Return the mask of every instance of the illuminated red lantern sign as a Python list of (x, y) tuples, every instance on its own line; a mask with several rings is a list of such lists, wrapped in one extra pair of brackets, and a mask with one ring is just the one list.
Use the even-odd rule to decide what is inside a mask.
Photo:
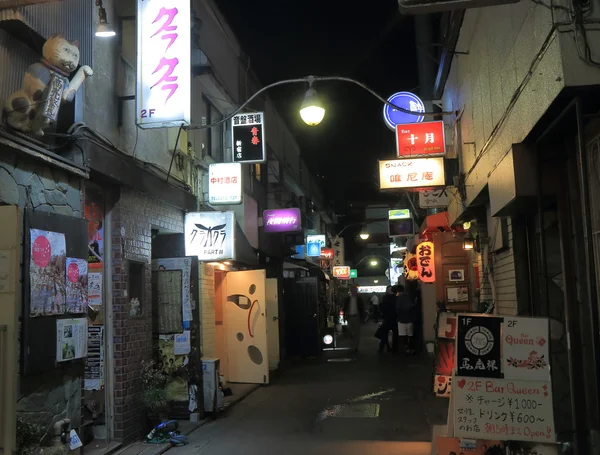
[(427, 283), (431, 283), (435, 282), (434, 246), (433, 242), (422, 242), (417, 247), (418, 276), (421, 281)]
[(445, 148), (444, 125), (442, 121), (429, 122), (405, 124), (398, 124), (396, 128), (397, 156), (405, 158), (419, 156), (436, 156), (445, 154)]

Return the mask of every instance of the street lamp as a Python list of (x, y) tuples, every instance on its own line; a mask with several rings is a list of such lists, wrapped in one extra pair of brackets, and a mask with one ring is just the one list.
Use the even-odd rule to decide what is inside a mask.
[(375, 259), (374, 259), (370, 261), (370, 265), (374, 267), (378, 265), (378, 261)]
[(366, 226), (366, 224), (361, 231), (359, 235), (359, 237), (363, 240), (367, 240), (370, 236), (370, 235)]
[(300, 115), (303, 121), (309, 126), (315, 126), (321, 123), (325, 114), (325, 110), (320, 101), (316, 91), (313, 87), (313, 83), (309, 82), (309, 88), (307, 91), (300, 110)]

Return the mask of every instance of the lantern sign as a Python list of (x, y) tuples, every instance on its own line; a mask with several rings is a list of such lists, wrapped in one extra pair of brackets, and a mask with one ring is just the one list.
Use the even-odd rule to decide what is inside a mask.
[(419, 275), (418, 272), (418, 267), (417, 256), (413, 254), (407, 252), (405, 256), (404, 263), (404, 273), (405, 279), (410, 281), (417, 280)]
[(435, 282), (435, 273), (434, 250), (434, 246), (433, 242), (422, 242), (417, 247), (418, 278), (425, 283), (431, 283)]
[(264, 210), (263, 216), (264, 232), (269, 233), (294, 232), (302, 230), (301, 215), (299, 208), (287, 208), (285, 209)]
[(443, 121), (428, 122), (396, 125), (396, 134), (397, 156), (401, 158), (407, 158), (419, 156), (439, 156), (445, 154), (445, 146), (444, 125)]
[(230, 205), (242, 203), (242, 173), (241, 164), (237, 163), (214, 163), (209, 165), (209, 204), (214, 205)]
[(264, 115), (261, 111), (257, 113), (237, 114), (232, 118), (232, 134), (233, 156), (233, 161), (241, 163), (258, 163), (266, 161), (266, 143), (264, 129)]
[[(397, 110), (386, 104), (384, 104), (383, 111), (384, 120), (387, 126), (394, 132), (397, 124), (419, 123), (423, 121), (424, 116), (410, 114)], [(425, 112), (425, 106), (422, 100), (411, 92), (398, 92), (389, 97), (387, 101), (392, 104), (401, 108), (414, 112)]]
[(396, 160), (379, 160), (380, 189), (429, 188), (434, 187), (445, 186), (445, 178), (444, 159), (440, 157), (433, 158), (400, 159)]
[(191, 106), (191, 10), (189, 1), (173, 0), (137, 0), (137, 70), (136, 123), (142, 128), (160, 128), (186, 125), (190, 124)]
[(346, 279), (350, 279), (351, 269), (349, 266), (337, 266), (333, 267), (333, 274), (334, 278), (343, 279), (348, 280)]
[(199, 261), (203, 262), (208, 262), (235, 259), (235, 225), (236, 227), (235, 214), (233, 211), (222, 212), (216, 211), (206, 211), (204, 212), (191, 212), (186, 214), (184, 226), (185, 250), (186, 256), (197, 256)]

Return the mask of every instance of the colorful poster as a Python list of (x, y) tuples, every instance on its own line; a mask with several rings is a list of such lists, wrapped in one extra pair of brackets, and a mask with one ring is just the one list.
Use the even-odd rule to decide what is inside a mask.
[(184, 323), (187, 322), (192, 321), (192, 307), (190, 291), (191, 289), (190, 277), (191, 273), (191, 258), (187, 258), (177, 258), (157, 259), (152, 262), (152, 270), (155, 271), (160, 270), (164, 271), (173, 270), (182, 270), (182, 318)]
[(88, 221), (88, 263), (98, 263), (103, 262), (104, 252), (104, 231), (103, 227), (104, 211), (104, 197), (101, 189), (92, 185), (86, 184), (85, 189), (85, 205), (84, 207), (85, 217)]
[(64, 234), (46, 231), (30, 229), (30, 240), (31, 244), (30, 253), (30, 317), (64, 314), (66, 309), (65, 302), (66, 246)]
[(549, 359), (549, 331), (547, 319), (540, 318), (504, 317), (503, 336), (504, 377), (508, 379), (551, 381)]
[(176, 355), (174, 345), (174, 335), (160, 335), (158, 340), (157, 367), (166, 373), (171, 375), (177, 372), (178, 369), (184, 366), (185, 356)]
[(463, 439), (452, 437), (436, 436), (436, 455), (485, 455), (490, 448), (497, 447), (503, 450), (504, 444), (500, 441), (481, 440), (469, 439)]
[(502, 378), (502, 342), (501, 333), (503, 318), (471, 315), (457, 315), (458, 329), (456, 343), (457, 358), (456, 362), (457, 376)]
[(97, 306), (102, 305), (102, 292), (103, 288), (102, 283), (102, 272), (88, 272), (88, 301), (89, 305), (93, 306)]
[(85, 357), (87, 354), (87, 343), (88, 339), (87, 322), (87, 318), (79, 318), (75, 319), (57, 319), (57, 349), (56, 358), (57, 362), (62, 362)]
[(99, 390), (103, 387), (104, 369), (103, 326), (88, 326), (87, 353), (84, 380), (84, 390)]
[(542, 381), (515, 381), (503, 379), (461, 377), (456, 375), (453, 379), (453, 411), (454, 433), (457, 437), (481, 439), (493, 438), (503, 440), (541, 442), (551, 443), (556, 440), (553, 416), (552, 387), (550, 382)]
[(87, 260), (76, 258), (66, 258), (66, 299), (67, 313), (76, 314), (86, 312), (87, 307), (88, 285), (88, 265)]

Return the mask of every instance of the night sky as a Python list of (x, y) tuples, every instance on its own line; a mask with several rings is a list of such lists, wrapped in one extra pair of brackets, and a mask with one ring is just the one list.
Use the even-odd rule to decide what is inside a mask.
[[(280, 0), (215, 0), (226, 17), (246, 53), (251, 58), (251, 67), (263, 85), (287, 78), (302, 77), (311, 74), (322, 76), (335, 75), (350, 77), (365, 83), (385, 98), (397, 91), (408, 90), (419, 94), (413, 19), (399, 14), (397, 0), (378, 0), (360, 3), (336, 0), (306, 0), (302, 2), (288, 2)], [(360, 195), (377, 194), (377, 159), (395, 156), (394, 133), (385, 126), (382, 116), (383, 105), (367, 92), (350, 84), (339, 82), (317, 83), (316, 88), (327, 110), (324, 121), (317, 127), (308, 127), (300, 119), (298, 111), (307, 87), (298, 84), (270, 89), (269, 94), (299, 142), (303, 156), (313, 174), (321, 176), (328, 200), (340, 202), (348, 190), (360, 190)]]

